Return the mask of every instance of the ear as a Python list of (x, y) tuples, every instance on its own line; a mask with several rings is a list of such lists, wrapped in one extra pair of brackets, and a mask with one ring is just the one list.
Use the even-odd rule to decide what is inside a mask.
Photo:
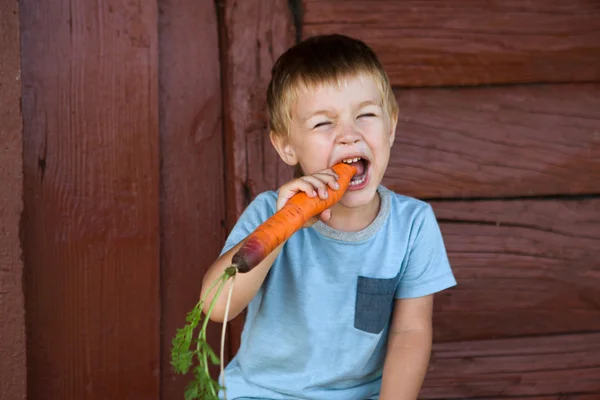
[(271, 142), (275, 148), (282, 160), (287, 164), (291, 166), (295, 166), (298, 162), (294, 149), (286, 136), (276, 134), (272, 131), (270, 131), (270, 138)]
[(393, 146), (395, 139), (396, 130), (398, 119), (398, 113), (395, 113), (395, 115), (390, 116), (390, 139), (389, 137), (390, 143), (390, 147)]

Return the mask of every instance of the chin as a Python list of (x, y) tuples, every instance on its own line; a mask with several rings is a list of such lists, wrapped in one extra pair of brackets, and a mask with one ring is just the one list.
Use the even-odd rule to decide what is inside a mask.
[(365, 206), (372, 202), (375, 197), (377, 193), (377, 185), (368, 185), (361, 189), (347, 190), (346, 192), (340, 201), (341, 205), (347, 208), (357, 208)]

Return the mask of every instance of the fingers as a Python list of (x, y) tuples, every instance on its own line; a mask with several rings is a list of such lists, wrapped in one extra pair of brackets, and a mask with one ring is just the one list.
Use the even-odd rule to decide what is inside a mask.
[(325, 170), (314, 174), (301, 177), (300, 179), (311, 184), (314, 189), (311, 196), (309, 197), (313, 197), (318, 194), (320, 198), (325, 199), (329, 196), (327, 190), (328, 187), (334, 190), (340, 189), (337, 181), (338, 177), (333, 171), (329, 170)]
[(339, 189), (339, 184), (337, 183), (338, 175), (331, 169), (326, 169), (311, 175), (304, 176), (287, 183), (280, 187), (277, 203), (277, 211), (292, 197), (299, 192), (304, 192), (309, 197), (313, 197), (318, 196), (322, 199), (328, 199), (328, 193), (327, 188), (329, 187), (334, 190)]

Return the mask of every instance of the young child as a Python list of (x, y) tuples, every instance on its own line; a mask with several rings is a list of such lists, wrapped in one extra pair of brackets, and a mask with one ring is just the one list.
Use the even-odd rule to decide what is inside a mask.
[[(204, 277), (202, 295), (230, 263), (244, 238), (301, 190), (311, 196), (326, 196), (326, 186), (336, 190), (336, 177), (331, 167), (340, 161), (353, 162), (358, 171), (345, 195), (338, 203), (297, 232), (254, 269), (236, 277), (229, 314), (229, 320), (248, 307), (239, 351), (225, 370), (226, 399), (263, 399), (386, 400), (417, 399), (427, 368), (432, 340), (432, 310), (433, 294), (456, 284), (434, 213), (428, 204), (390, 191), (381, 185), (395, 137), (398, 107), (386, 74), (373, 51), (360, 41), (342, 35), (329, 35), (310, 38), (291, 48), (276, 61), (268, 89), (268, 103), (272, 144), (284, 162), (299, 169), (302, 176), (283, 185), (278, 190), (259, 194), (247, 208), (231, 232), (221, 254)], [(223, 322), (227, 297), (221, 295), (211, 317), (214, 321)]]

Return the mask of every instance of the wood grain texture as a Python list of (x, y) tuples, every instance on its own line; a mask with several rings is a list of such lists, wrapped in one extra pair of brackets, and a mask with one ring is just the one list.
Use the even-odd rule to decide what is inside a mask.
[(434, 344), (428, 372), (419, 398), (428, 399), (478, 399), (492, 397), (509, 398), (523, 396), (530, 396), (535, 399), (557, 399), (551, 396), (562, 395), (558, 399), (571, 399), (570, 394), (574, 395), (573, 399), (580, 400), (600, 397), (600, 332), (587, 334), (569, 334), (553, 336), (489, 340), (440, 344)]
[[(173, 339), (177, 330), (186, 324), (185, 317), (198, 301), (204, 273), (218, 256), (224, 240), (225, 202), (221, 88), (220, 83), (218, 26), (214, 1), (206, 0), (191, 2), (180, 0), (160, 0), (159, 4), (160, 106), (161, 174), (162, 306), (162, 360), (161, 399), (181, 399), (190, 376), (177, 375), (170, 364)], [(208, 343), (219, 355), (221, 324), (211, 323), (208, 328)]]
[[(226, 227), (229, 232), (245, 208), (254, 197), (265, 190), (274, 190), (293, 177), (293, 169), (288, 167), (283, 163), (270, 143), (266, 110), (266, 93), (272, 66), (278, 57), (294, 43), (294, 30), (287, 0), (229, 0), (217, 2), (221, 23), (221, 37), (224, 108), (225, 151), (228, 156), (226, 174), (227, 214)], [(243, 316), (239, 316), (231, 322), (232, 353), (238, 350), (242, 326)]]
[(565, 394), (544, 395), (540, 396), (536, 395), (528, 396), (503, 396), (503, 395), (491, 397), (477, 397), (476, 400), (600, 400), (600, 392), (597, 393), (579, 394), (571, 394), (573, 393)]
[(21, 3), (23, 82), (25, 212), (23, 221), (27, 298), (28, 359), (28, 399), (74, 399), (85, 400), (114, 399), (158, 399), (160, 374), (159, 209), (157, 10), (155, 3), (142, 1), (74, 2), (64, 1), (30, 1)]
[(521, 397), (523, 396), (510, 396), (508, 397), (503, 395), (491, 397), (477, 397), (477, 400), (600, 400), (600, 392), (597, 393), (581, 394), (571, 394), (573, 393), (565, 394), (544, 395), (540, 396), (536, 395)]
[(598, 0), (578, 0), (567, 2), (544, 0), (525, 2), (517, 0), (506, 0), (491, 2), (481, 0), (448, 2), (415, 0), (405, 1), (360, 1), (304, 0), (303, 37), (329, 33), (347, 34), (363, 40), (377, 52), (395, 86), (446, 86), (546, 82), (569, 82), (600, 81), (600, 6)]
[(596, 194), (600, 193), (600, 84), (566, 84), (562, 85), (533, 85), (509, 87), (452, 89), (424, 89), (400, 90), (396, 93), (400, 111), (395, 144), (392, 149), (389, 166), (383, 183), (398, 192), (421, 198), (470, 197), (509, 197), (514, 196)]
[(281, 181), (291, 177), (293, 172), (280, 161), (269, 140), (266, 104), (266, 91), (270, 76), (271, 68), (277, 57), (293, 44), (294, 34), (287, 0), (259, 0), (237, 1), (233, 0), (222, 3), (223, 22), (222, 26), (224, 89), (225, 102), (224, 112), (227, 153), (233, 156), (228, 162), (228, 190), (231, 200), (228, 205), (232, 212), (228, 227), (240, 215), (249, 200), (264, 190), (277, 188)]
[(600, 331), (600, 224), (600, 198), (585, 200), (540, 200), (431, 202), (439, 222), (451, 263), (459, 285), (437, 295), (434, 316), (436, 342), (467, 340), (596, 331)]
[(0, 399), (25, 400), (27, 379), (26, 370), (25, 305), (23, 286), (23, 268), (22, 253), (19, 234), (19, 226), (23, 206), (22, 141), (20, 60), (18, 3), (14, 2), (0, 2), (0, 80), (0, 267)]

